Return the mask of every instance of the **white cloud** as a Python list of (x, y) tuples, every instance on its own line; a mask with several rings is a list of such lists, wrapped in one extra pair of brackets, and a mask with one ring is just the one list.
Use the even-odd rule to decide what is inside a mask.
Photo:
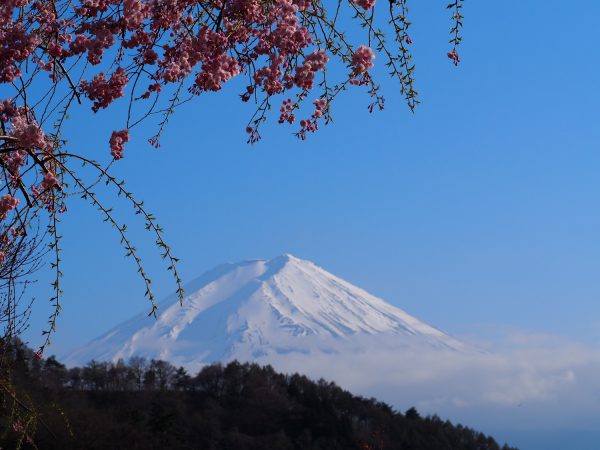
[[(585, 426), (592, 423), (600, 414), (600, 349), (552, 336), (521, 333), (513, 333), (500, 342), (479, 345), (486, 350), (460, 353), (455, 351), (427, 350), (423, 347), (394, 347), (383, 341), (349, 345), (347, 351), (331, 354), (318, 353), (281, 355), (264, 357), (260, 362), (268, 362), (281, 371), (305, 373), (314, 378), (324, 377), (355, 393), (376, 397), (401, 410), (414, 404), (423, 413), (435, 413), (476, 426), (515, 427), (521, 428)], [(375, 349), (368, 351), (359, 350), (364, 348)]]

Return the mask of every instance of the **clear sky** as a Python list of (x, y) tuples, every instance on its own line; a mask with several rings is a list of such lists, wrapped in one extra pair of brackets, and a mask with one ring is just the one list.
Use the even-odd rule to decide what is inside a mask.
[[(128, 186), (158, 216), (187, 281), (222, 262), (271, 257), (286, 251), (311, 260), (358, 285), (451, 332), (461, 333), (483, 324), (533, 329), (593, 340), (599, 337), (600, 311), (598, 274), (600, 254), (600, 166), (598, 114), (600, 95), (598, 76), (600, 31), (594, 21), (600, 5), (593, 1), (564, 2), (466, 2), (462, 63), (456, 70), (445, 56), (449, 14), (439, 5), (415, 3), (412, 8), (416, 76), (422, 102), (413, 116), (402, 103), (393, 82), (381, 77), (388, 102), (385, 112), (367, 113), (368, 97), (358, 88), (334, 105), (335, 122), (302, 142), (290, 135), (296, 129), (272, 123), (263, 129), (264, 140), (253, 147), (245, 144), (245, 123), (252, 110), (237, 100), (238, 85), (200, 98), (179, 110), (169, 127), (159, 151), (144, 143), (154, 130), (153, 124), (136, 133), (124, 159), (114, 166), (114, 173), (127, 179)], [(74, 198), (63, 220), (64, 248), (64, 310), (56, 340), (56, 352), (87, 340), (114, 323), (147, 306), (140, 297), (143, 289), (131, 261), (124, 259), (115, 234), (91, 208)], [(104, 158), (109, 131), (123, 124), (110, 113), (92, 115), (81, 109), (68, 135), (73, 148)], [(134, 221), (130, 226), (136, 245), (149, 255), (148, 264), (158, 296), (164, 296), (175, 288), (155, 260), (151, 237)], [(42, 275), (36, 293), (40, 310), (44, 304), (45, 281)], [(41, 313), (32, 323), (31, 342), (44, 320)], [(126, 210), (126, 203), (116, 202), (117, 209)]]
[[(465, 25), (460, 66), (456, 69), (446, 57), (449, 17), (442, 2), (412, 2), (412, 39), (416, 66), (416, 81), (422, 102), (413, 116), (403, 104), (395, 83), (379, 73), (387, 101), (385, 112), (367, 113), (368, 96), (357, 88), (333, 106), (336, 122), (302, 142), (290, 135), (294, 129), (272, 122), (263, 129), (263, 141), (254, 146), (246, 145), (244, 128), (252, 109), (238, 101), (239, 85), (228, 87), (218, 94), (202, 96), (179, 110), (168, 128), (159, 151), (144, 143), (154, 130), (151, 125), (134, 133), (134, 141), (113, 169), (160, 220), (187, 281), (222, 262), (273, 257), (285, 251), (316, 262), (328, 270), (451, 333), (485, 335), (508, 329), (547, 333), (594, 344), (600, 339), (600, 133), (598, 108), (600, 104), (599, 1), (465, 1)], [(52, 352), (61, 353), (83, 343), (148, 306), (142, 296), (144, 289), (130, 260), (124, 260), (115, 232), (89, 207), (74, 198), (63, 220), (64, 274), (64, 307)], [(71, 145), (104, 158), (109, 132), (122, 124), (113, 113), (91, 114), (81, 109), (78, 125), (72, 124)], [(158, 298), (175, 290), (167, 272), (160, 267), (150, 237), (135, 220), (130, 226), (135, 242), (145, 255)], [(45, 321), (46, 281), (43, 274), (36, 289), (37, 306), (27, 338), (35, 345)]]

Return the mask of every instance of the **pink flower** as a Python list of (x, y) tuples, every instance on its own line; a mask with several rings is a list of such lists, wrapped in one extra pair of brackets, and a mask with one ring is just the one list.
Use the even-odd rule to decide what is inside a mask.
[(123, 10), (122, 19), (127, 30), (136, 30), (141, 26), (143, 22), (150, 14), (150, 6), (148, 3), (137, 0), (124, 0), (123, 5)]
[(301, 66), (296, 67), (295, 82), (297, 86), (305, 90), (309, 90), (313, 89), (314, 79), (316, 72), (325, 68), (325, 64), (330, 60), (324, 50), (318, 50), (306, 56)]
[(123, 90), (129, 80), (126, 73), (125, 69), (119, 67), (111, 76), (109, 80), (107, 80), (104, 73), (100, 73), (93, 78), (91, 82), (81, 81), (81, 89), (94, 103), (92, 109), (95, 112), (102, 108), (108, 107), (114, 100), (123, 96), (124, 94)]
[(460, 61), (459, 55), (458, 54), (456, 50), (456, 48), (455, 47), (452, 51), (452, 52), (447, 53), (448, 58), (450, 58), (453, 62), (453, 63), (456, 67)]
[(295, 116), (293, 112), (296, 105), (292, 104), (292, 100), (288, 98), (288, 99), (284, 100), (281, 108), (280, 109), (280, 113), (279, 123), (281, 124), (285, 122), (293, 123), (295, 119)]
[(29, 117), (25, 108), (19, 108), (15, 113), (11, 120), (12, 129), (9, 134), (13, 137), (17, 139), (20, 146), (26, 149), (36, 148), (48, 152), (52, 150), (52, 145), (47, 138), (45, 134), (37, 123), (33, 118)]
[(46, 171), (48, 172), (44, 173), (43, 179), (40, 185), (40, 188), (44, 191), (51, 190), (55, 188), (59, 184), (58, 179), (55, 174), (51, 171)]
[(124, 144), (129, 141), (129, 129), (125, 129), (120, 131), (113, 131), (109, 143), (111, 151), (111, 155), (117, 160), (123, 158)]
[(238, 65), (235, 59), (225, 53), (221, 53), (215, 57), (203, 63), (202, 70), (196, 78), (196, 82), (194, 86), (198, 91), (196, 93), (204, 91), (217, 91), (221, 89), (221, 85), (240, 72)]
[(33, 184), (30, 187), (32, 194), (34, 198), (38, 198), (39, 197), (41, 193), (37, 187)]
[(374, 53), (370, 47), (364, 45), (360, 45), (356, 50), (353, 56), (350, 64), (352, 69), (351, 76), (354, 77), (365, 73), (374, 66), (373, 61), (375, 57)]
[(11, 99), (6, 99), (0, 102), (0, 121), (7, 122), (13, 117), (17, 114), (17, 109), (12, 103)]
[(21, 422), (17, 420), (18, 421), (13, 422), (12, 427), (13, 431), (17, 433), (22, 433), (24, 430), (24, 428)]
[[(35, 32), (28, 33), (26, 28), (22, 23), (10, 21), (1, 21), (2, 29), (0, 33), (0, 83), (10, 83), (21, 75), (21, 71), (19, 65), (30, 57), (41, 40)], [(6, 9), (10, 8), (10, 2), (2, 2), (2, 9)]]
[(375, 0), (354, 0), (354, 3), (358, 5), (364, 9), (367, 10), (371, 9), (374, 5), (375, 4)]
[(312, 118), (316, 119), (322, 117), (327, 104), (327, 101), (323, 98), (321, 98), (316, 100), (312, 103), (315, 105), (315, 109), (312, 115)]
[(6, 194), (0, 198), (0, 220), (6, 219), (8, 213), (16, 208), (20, 202), (18, 199), (9, 194)]

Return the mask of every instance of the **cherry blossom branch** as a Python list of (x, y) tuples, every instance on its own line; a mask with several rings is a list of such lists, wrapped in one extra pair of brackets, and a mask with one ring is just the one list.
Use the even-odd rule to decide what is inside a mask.
[(450, 43), (453, 46), (451, 51), (447, 55), (452, 61), (455, 66), (459, 65), (460, 60), (459, 55), (457, 51), (457, 47), (461, 44), (462, 38), (460, 35), (460, 31), (463, 25), (462, 20), (464, 17), (461, 12), (463, 5), (463, 0), (454, 0), (453, 2), (447, 5), (447, 9), (453, 10), (452, 20), (453, 22), (450, 32), (451, 36)]
[(124, 223), (121, 227), (114, 218), (112, 214), (112, 209), (105, 207), (97, 198), (96, 194), (87, 188), (81, 179), (71, 170), (61, 162), (59, 163), (63, 171), (71, 177), (78, 187), (84, 191), (82, 198), (87, 199), (105, 216), (104, 221), (110, 223), (117, 231), (120, 237), (120, 241), (126, 251), (126, 256), (133, 258), (137, 267), (137, 271), (144, 282), (146, 290), (144, 295), (148, 298), (151, 304), (151, 310), (147, 315), (157, 318), (156, 311), (158, 309), (154, 299), (154, 295), (150, 287), (151, 281), (143, 267), (141, 258), (138, 255), (137, 250), (127, 236), (127, 227)]
[[(161, 254), (163, 259), (168, 259), (170, 264), (167, 270), (172, 271), (177, 287), (177, 293), (181, 303), (184, 292), (182, 282), (177, 269), (177, 263), (179, 260), (173, 256), (170, 246), (167, 245), (162, 235), (164, 231), (161, 226), (156, 223), (156, 218), (145, 210), (144, 204), (136, 199), (131, 192), (124, 188), (125, 181), (119, 181), (111, 175), (97, 162), (83, 157), (79, 155), (68, 153), (60, 153), (55, 155), (57, 157), (64, 157), (79, 160), (86, 164), (88, 164), (95, 168), (105, 180), (117, 189), (117, 195), (123, 195), (132, 205), (136, 214), (142, 215), (145, 221), (146, 229), (153, 232), (156, 237), (156, 243), (160, 249), (165, 253)], [(85, 187), (88, 191), (90, 187)]]

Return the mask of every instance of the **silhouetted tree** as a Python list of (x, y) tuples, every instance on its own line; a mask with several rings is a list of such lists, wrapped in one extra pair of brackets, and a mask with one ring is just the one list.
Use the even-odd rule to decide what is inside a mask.
[(507, 445), (501, 448), (494, 439), (460, 425), (454, 425), (435, 416), (422, 417), (414, 407), (401, 414), (383, 402), (355, 396), (329, 381), (321, 380), (315, 382), (300, 374), (282, 375), (269, 366), (236, 362), (206, 366), (193, 377), (183, 367), (177, 368), (164, 361), (133, 358), (128, 361), (104, 362), (92, 361), (84, 367), (67, 369), (53, 357), (41, 362), (34, 353), (19, 343), (11, 353), (17, 373), (17, 385), (27, 390), (27, 407), (40, 404), (39, 416), (44, 418), (44, 426), (32, 427), (23, 415), (14, 415), (8, 402), (0, 406), (0, 448), (13, 448), (20, 444), (23, 448), (58, 449), (90, 449), (125, 448), (129, 450), (163, 450), (189, 448), (224, 450), (414, 450), (515, 450)]

